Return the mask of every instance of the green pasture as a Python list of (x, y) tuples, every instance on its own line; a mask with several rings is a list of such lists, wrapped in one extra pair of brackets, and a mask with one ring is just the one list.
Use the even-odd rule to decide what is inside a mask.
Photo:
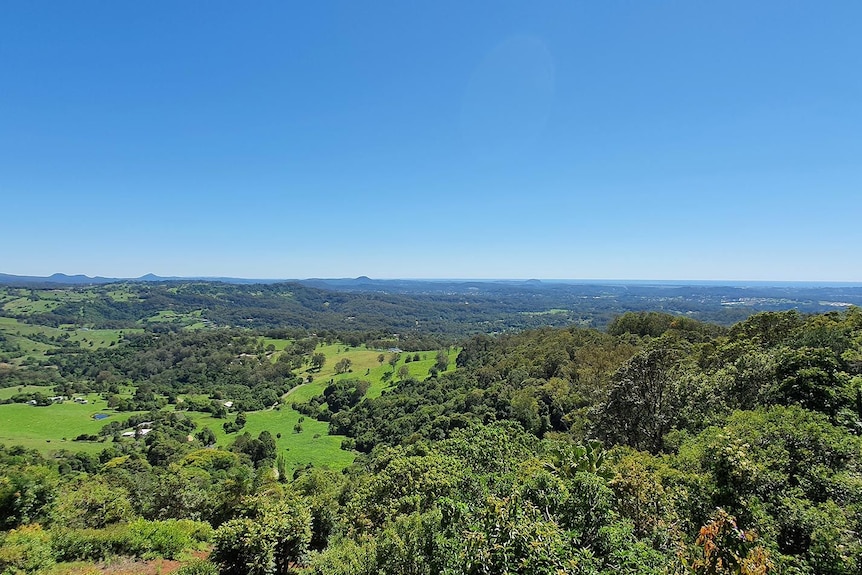
[(145, 319), (143, 323), (158, 323), (179, 324), (185, 326), (191, 326), (200, 323), (202, 328), (203, 324), (201, 321), (202, 310), (197, 310), (186, 313), (178, 313), (172, 310), (162, 310), (155, 314)]
[(142, 329), (104, 329), (92, 330), (84, 328), (75, 330), (70, 333), (70, 339), (81, 342), (82, 346), (97, 349), (102, 347), (106, 347), (119, 342), (123, 334), (128, 333), (142, 332)]
[[(45, 454), (62, 449), (73, 451), (96, 453), (107, 447), (108, 443), (96, 442), (76, 442), (71, 440), (81, 434), (96, 434), (106, 424), (111, 421), (130, 417), (136, 412), (118, 412), (107, 407), (107, 403), (97, 394), (88, 394), (87, 398), (89, 403), (85, 405), (76, 403), (71, 400), (42, 407), (23, 404), (10, 404), (0, 405), (0, 443), (8, 445), (18, 445), (37, 450)], [(110, 415), (107, 419), (95, 420), (92, 415), (102, 413)], [(37, 388), (45, 393), (48, 388)], [(7, 393), (11, 387), (0, 391)]]
[[(398, 362), (393, 367), (389, 362), (395, 354), (384, 350), (376, 350), (363, 347), (350, 348), (342, 344), (320, 345), (314, 353), (324, 353), (327, 358), (322, 370), (318, 373), (307, 368), (299, 374), (305, 377), (311, 374), (314, 378), (312, 383), (303, 385), (289, 392), (289, 402), (304, 402), (317, 395), (321, 394), (330, 380), (354, 379), (368, 380), (371, 384), (366, 396), (371, 398), (378, 397), (383, 391), (397, 382), (400, 368), (406, 365), (409, 371), (408, 377), (423, 379), (428, 377), (430, 368), (436, 363), (436, 350), (400, 353)], [(335, 374), (335, 365), (344, 358), (351, 359), (351, 371), (343, 374)], [(447, 371), (455, 370), (455, 359), (460, 350), (452, 347), (449, 351), (449, 365)], [(412, 358), (418, 353), (420, 360), (407, 362), (407, 356)], [(385, 382), (383, 375), (392, 371), (392, 378)], [(379, 361), (379, 356), (383, 354), (383, 362)]]
[(35, 341), (29, 336), (43, 336), (56, 339), (67, 335), (71, 341), (78, 341), (83, 349), (97, 349), (103, 347), (107, 347), (120, 341), (122, 334), (143, 331), (139, 329), (100, 329), (74, 328), (70, 327), (58, 328), (30, 324), (21, 322), (16, 319), (7, 317), (0, 317), (0, 330), (8, 340), (20, 347), (22, 356), (36, 357), (44, 355), (47, 350), (54, 349), (60, 346), (40, 341)]
[(63, 303), (70, 302), (79, 302), (92, 300), (96, 298), (97, 294), (90, 288), (81, 290), (65, 288), (59, 288), (59, 289), (37, 290), (38, 296), (43, 299), (58, 301)]
[(527, 311), (519, 312), (523, 315), (533, 316), (552, 315), (569, 314), (571, 310), (557, 308), (553, 308), (548, 310), (542, 311), (532, 311), (534, 312)]
[(272, 338), (265, 337), (261, 339), (265, 348), (269, 346), (269, 345), (273, 345), (276, 352), (282, 352), (289, 345), (294, 341), (286, 339)]
[[(387, 384), (382, 378), (387, 371), (397, 372), (402, 365), (407, 365), (411, 377), (424, 378), (436, 360), (436, 350), (418, 352), (421, 360), (404, 363), (408, 353), (402, 353), (394, 369), (388, 362), (393, 353), (361, 347), (349, 347), (343, 344), (319, 345), (315, 353), (324, 353), (327, 358), (323, 368), (319, 373), (305, 369), (299, 374), (304, 377), (310, 374), (314, 379), (293, 389), (285, 395), (280, 406), (273, 409), (247, 413), (247, 423), (239, 433), (249, 432), (254, 438), (263, 430), (269, 431), (276, 440), (279, 453), (284, 455), (289, 470), (310, 463), (316, 466), (345, 467), (353, 461), (356, 454), (339, 449), (344, 436), (328, 434), (328, 423), (304, 416), (290, 407), (293, 402), (303, 402), (323, 393), (330, 380), (356, 378), (365, 379), (371, 382), (367, 397), (378, 397), (384, 389), (396, 383), (395, 375)], [(236, 439), (237, 433), (225, 434), (223, 424), (227, 421), (233, 421), (236, 413), (231, 413), (227, 419), (216, 419), (208, 414), (188, 412), (187, 416), (196, 422), (199, 428), (208, 427), (215, 433), (218, 445), (227, 446)], [(335, 365), (343, 358), (350, 358), (352, 372), (335, 374)], [(264, 345), (274, 344), (277, 350), (283, 350), (289, 341), (264, 338)], [(460, 350), (451, 349), (449, 370), (454, 370), (454, 360)], [(301, 419), (302, 431), (298, 433), (294, 429)], [(384, 356), (383, 364), (377, 360), (381, 352)], [(410, 352), (411, 359), (416, 352)]]
[(179, 321), (183, 316), (171, 310), (162, 310), (155, 314), (145, 319), (144, 321), (154, 323), (171, 323)]
[(113, 300), (118, 302), (135, 301), (141, 301), (137, 294), (132, 291), (128, 286), (121, 286), (106, 292), (106, 295)]
[[(2, 331), (2, 326), (0, 326), (0, 332), (3, 332), (8, 342), (17, 347), (19, 351), (13, 353), (16, 358), (36, 358), (43, 357), (46, 351), (55, 348), (55, 346), (31, 340), (24, 336), (13, 333), (7, 333)], [(5, 319), (0, 317), (0, 320)]]
[(247, 423), (239, 432), (230, 434), (224, 433), (223, 424), (227, 421), (233, 421), (236, 413), (231, 413), (227, 419), (216, 419), (208, 414), (188, 412), (187, 416), (197, 423), (199, 430), (207, 426), (215, 433), (218, 446), (228, 447), (238, 435), (247, 432), (256, 437), (264, 430), (269, 431), (275, 439), (279, 453), (285, 457), (287, 468), (291, 469), (311, 463), (316, 466), (327, 466), (338, 469), (345, 467), (354, 461), (355, 453), (339, 449), (344, 436), (328, 436), (328, 423), (305, 417), (302, 423), (302, 430), (299, 434), (293, 429), (303, 416), (286, 405), (279, 408), (247, 413)]
[(35, 301), (25, 297), (19, 297), (5, 302), (2, 307), (4, 311), (16, 315), (28, 315), (48, 312), (60, 306), (62, 302), (54, 300), (48, 300), (40, 299)]
[(5, 311), (18, 315), (27, 315), (48, 312), (65, 303), (92, 300), (97, 295), (88, 291), (80, 291), (68, 289), (42, 289), (16, 288), (3, 288), (0, 294), (0, 303)]
[(54, 396), (53, 388), (50, 386), (42, 386), (28, 385), (26, 386), (17, 386), (2, 388), (0, 388), (0, 400), (6, 400), (12, 398), (12, 397), (21, 393), (35, 393), (40, 392), (47, 396)]

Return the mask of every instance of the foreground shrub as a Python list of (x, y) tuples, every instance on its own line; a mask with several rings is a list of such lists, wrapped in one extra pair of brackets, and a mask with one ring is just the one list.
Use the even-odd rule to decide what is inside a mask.
[(0, 574), (5, 575), (13, 575), (36, 572), (47, 568), (54, 564), (54, 560), (49, 537), (47, 532), (43, 531), (39, 525), (29, 525), (10, 531), (4, 535), (0, 535)]
[(219, 571), (217, 565), (208, 561), (199, 559), (195, 559), (179, 568), (178, 570), (174, 572), (174, 575), (219, 575)]
[(148, 521), (140, 519), (129, 524), (129, 534), (130, 552), (125, 554), (143, 557), (162, 557), (170, 559), (174, 559), (185, 549), (197, 546), (198, 543), (209, 539), (213, 530), (208, 525), (201, 522), (185, 520)]
[(122, 554), (122, 550), (127, 548), (128, 529), (126, 525), (116, 525), (103, 529), (78, 529), (56, 528), (51, 530), (51, 545), (58, 561), (102, 561), (114, 555)]
[(103, 529), (65, 529), (57, 528), (51, 531), (51, 544), (58, 559), (64, 561), (84, 560), (89, 561), (99, 561), (118, 555), (148, 558), (160, 557), (174, 559), (187, 549), (197, 547), (201, 542), (208, 541), (212, 535), (212, 528), (206, 523), (188, 520), (150, 521), (139, 519), (128, 524), (116, 525)]
[(311, 538), (311, 515), (306, 505), (298, 500), (269, 501), (261, 496), (247, 501), (243, 512), (245, 516), (227, 521), (214, 533), (214, 548), (210, 558), (220, 566), (222, 575), (270, 575), (274, 573), (284, 574), (290, 572), (290, 565), (303, 561)]
[(119, 487), (111, 486), (104, 478), (87, 476), (71, 482), (63, 488), (57, 498), (53, 516), (54, 522), (66, 527), (79, 528), (102, 528), (112, 524), (127, 521), (133, 518), (134, 514), (127, 490)]

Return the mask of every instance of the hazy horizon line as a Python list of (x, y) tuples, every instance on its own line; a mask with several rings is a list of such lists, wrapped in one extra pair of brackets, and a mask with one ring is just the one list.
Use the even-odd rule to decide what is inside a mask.
[(83, 273), (75, 273), (55, 272), (49, 275), (19, 274), (0, 272), (0, 275), (23, 278), (49, 279), (54, 276), (77, 277), (126, 281), (133, 281), (148, 277), (153, 277), (166, 280), (190, 280), (215, 281), (226, 279), (261, 282), (322, 281), (355, 281), (365, 279), (372, 281), (458, 282), (521, 282), (608, 284), (653, 284), (676, 285), (769, 285), (774, 286), (797, 285), (816, 285), (830, 287), (862, 287), (862, 281), (842, 280), (754, 279), (732, 279), (726, 278), (704, 279), (656, 278), (575, 278), (524, 277), (373, 277), (365, 275), (353, 276), (337, 276), (279, 277), (263, 277), (220, 275), (161, 275), (150, 272), (137, 276), (90, 275)]

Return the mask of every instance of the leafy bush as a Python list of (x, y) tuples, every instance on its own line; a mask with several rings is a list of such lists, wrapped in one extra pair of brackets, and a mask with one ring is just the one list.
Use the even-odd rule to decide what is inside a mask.
[(208, 561), (199, 559), (196, 559), (182, 566), (178, 570), (173, 573), (176, 575), (219, 575), (218, 566)]
[(128, 529), (126, 525), (116, 525), (103, 529), (79, 529), (55, 528), (51, 530), (51, 545), (58, 561), (74, 561), (78, 560), (93, 561), (99, 561), (104, 560), (114, 555), (122, 554), (127, 547)]
[(245, 502), (244, 517), (233, 519), (221, 525), (214, 535), (214, 548), (211, 556), (213, 561), (220, 565), (220, 572), (225, 575), (268, 575), (288, 572), (290, 564), (303, 561), (311, 539), (311, 515), (306, 505), (299, 500), (290, 499), (272, 501), (264, 497), (254, 497)]
[(62, 489), (57, 499), (53, 516), (55, 522), (67, 527), (78, 528), (101, 528), (111, 524), (130, 520), (134, 515), (127, 490), (119, 487), (112, 486), (101, 477), (87, 477), (71, 482)]
[(127, 524), (117, 525), (102, 529), (68, 529), (56, 528), (51, 531), (51, 543), (58, 559), (63, 561), (86, 560), (94, 561), (103, 560), (116, 555), (121, 555), (152, 558), (153, 557), (175, 558), (186, 549), (196, 547), (198, 543), (209, 540), (212, 534), (212, 528), (206, 523), (188, 520), (150, 521), (139, 519)]
[(147, 557), (164, 557), (172, 560), (186, 548), (191, 546), (193, 542), (190, 534), (179, 526), (179, 522), (170, 520), (166, 521), (155, 521), (137, 520), (129, 525), (130, 540), (132, 555)]
[(53, 565), (54, 561), (48, 534), (38, 525), (29, 525), (11, 531), (0, 538), (0, 572), (4, 575), (16, 575), (20, 573), (31, 573), (42, 570)]

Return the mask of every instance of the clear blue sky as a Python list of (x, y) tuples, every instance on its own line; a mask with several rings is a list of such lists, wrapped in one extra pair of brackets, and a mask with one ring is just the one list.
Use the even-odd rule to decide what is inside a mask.
[(45, 1), (9, 0), (0, 8), (0, 272), (43, 275), (57, 272), (126, 277), (153, 274), (289, 278), (308, 277), (713, 279), (862, 281), (862, 2), (661, 2), (385, 2)]

